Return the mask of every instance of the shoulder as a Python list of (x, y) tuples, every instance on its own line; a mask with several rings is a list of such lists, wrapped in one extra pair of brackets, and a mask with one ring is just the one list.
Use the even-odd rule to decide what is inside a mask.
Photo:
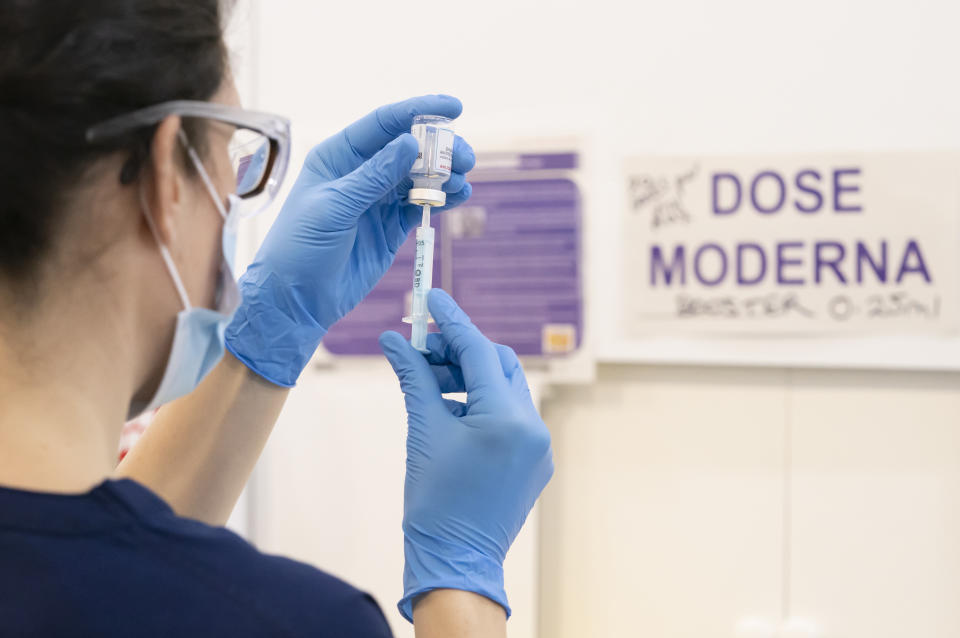
[(230, 530), (179, 517), (167, 509), (141, 519), (144, 537), (144, 549), (184, 573), (194, 586), (219, 593), (219, 597), (229, 599), (235, 608), (256, 614), (273, 625), (285, 628), (293, 635), (309, 635), (313, 632), (325, 636), (378, 638), (392, 635), (378, 604), (370, 595), (331, 575), (304, 563), (258, 551), (254, 546)]
[(265, 599), (271, 600), (290, 619), (295, 619), (298, 627), (315, 627), (324, 629), (324, 636), (361, 636), (375, 638), (392, 636), (391, 632), (379, 605), (369, 594), (327, 573), (306, 564), (283, 557), (261, 553), (243, 540), (246, 550), (235, 552), (239, 559), (234, 566), (225, 568), (223, 572), (240, 582), (244, 582)]

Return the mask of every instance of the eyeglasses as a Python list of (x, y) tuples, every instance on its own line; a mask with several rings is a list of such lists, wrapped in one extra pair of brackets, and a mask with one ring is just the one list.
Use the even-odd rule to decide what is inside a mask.
[(119, 116), (90, 127), (86, 132), (87, 143), (101, 143), (118, 137), (138, 128), (155, 124), (170, 115), (210, 119), (231, 125), (235, 128), (228, 143), (228, 151), (235, 181), (237, 195), (243, 202), (243, 216), (249, 216), (264, 209), (272, 202), (280, 188), (288, 166), (290, 149), (290, 121), (284, 117), (210, 102), (179, 100), (155, 105)]

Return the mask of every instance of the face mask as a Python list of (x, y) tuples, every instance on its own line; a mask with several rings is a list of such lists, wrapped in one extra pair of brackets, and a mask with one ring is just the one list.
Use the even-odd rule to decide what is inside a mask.
[(190, 303), (182, 281), (166, 246), (161, 241), (141, 188), (140, 199), (142, 209), (184, 307), (178, 314), (173, 342), (162, 379), (152, 399), (147, 402), (132, 402), (128, 419), (144, 413), (191, 392), (220, 360), (225, 352), (224, 335), (226, 327), (238, 305), (240, 296), (234, 273), (234, 263), (236, 246), (239, 200), (234, 194), (228, 197), (229, 210), (226, 210), (200, 160), (181, 132), (181, 140), (224, 221), (222, 240), (222, 256), (217, 293), (216, 310), (194, 307)]

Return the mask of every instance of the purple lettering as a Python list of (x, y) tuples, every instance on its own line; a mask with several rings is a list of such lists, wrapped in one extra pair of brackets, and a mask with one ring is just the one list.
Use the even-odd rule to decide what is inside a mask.
[[(766, 214), (776, 213), (783, 206), (786, 196), (786, 186), (781, 176), (774, 171), (764, 171), (757, 174), (751, 184), (751, 199), (753, 206), (758, 212)], [(757, 193), (758, 186), (763, 178), (773, 178), (776, 183), (779, 190), (779, 194), (776, 205), (769, 207), (763, 207), (758, 200)]]
[[(756, 285), (761, 282), (764, 278), (766, 274), (766, 256), (765, 252), (761, 246), (755, 243), (748, 243), (742, 243), (737, 245), (736, 265), (737, 275), (737, 284), (744, 286)], [(745, 275), (744, 256), (748, 249), (758, 257), (759, 264), (754, 277), (749, 278)]]
[[(729, 173), (715, 173), (712, 177), (712, 189), (713, 209), (714, 215), (725, 215), (735, 213), (741, 205), (742, 194), (740, 180), (735, 174)], [(722, 179), (731, 182), (735, 188), (735, 201), (730, 207), (721, 207), (720, 202), (720, 183)]]
[[(847, 284), (846, 279), (839, 267), (840, 262), (842, 261), (845, 255), (845, 248), (841, 243), (832, 241), (824, 241), (815, 243), (815, 282), (819, 285), (822, 281), (822, 268), (829, 267), (835, 274), (840, 283)], [(824, 256), (824, 249), (829, 249), (831, 248), (836, 251), (833, 258), (829, 259)]]
[(676, 273), (680, 286), (685, 285), (685, 264), (684, 255), (685, 253), (683, 245), (677, 245), (674, 249), (673, 258), (670, 264), (665, 264), (663, 253), (660, 246), (656, 244), (652, 246), (651, 255), (650, 280), (651, 286), (657, 286), (657, 272), (661, 273), (665, 285), (671, 285)]
[[(921, 274), (927, 283), (931, 283), (931, 277), (926, 266), (921, 252), (919, 246), (916, 241), (912, 239), (908, 241), (897, 277), (896, 282), (899, 284), (907, 273), (916, 273)], [(907, 264), (911, 256), (915, 257), (916, 265), (911, 265)]]
[[(823, 197), (818, 189), (821, 178), (820, 172), (811, 169), (798, 172), (795, 179), (796, 186), (799, 191), (814, 196), (817, 203), (810, 205), (806, 205), (798, 199), (794, 203), (798, 211), (805, 213), (815, 213), (819, 211), (823, 204)], [(816, 186), (812, 186), (805, 183), (803, 178), (809, 176), (815, 180)]]
[(881, 284), (887, 282), (887, 241), (883, 239), (880, 243), (880, 255), (879, 262), (874, 260), (870, 254), (864, 242), (857, 242), (857, 283), (863, 283), (863, 271), (864, 262), (868, 263)]
[(803, 247), (803, 242), (797, 241), (791, 241), (789, 242), (781, 242), (777, 244), (777, 282), (781, 285), (802, 285), (805, 283), (803, 279), (788, 279), (784, 273), (785, 266), (797, 266), (802, 265), (802, 260), (796, 258), (788, 259), (785, 254), (788, 249)]
[[(714, 286), (718, 284), (725, 278), (727, 271), (727, 257), (725, 252), (722, 247), (714, 243), (708, 243), (701, 246), (696, 252), (694, 258), (694, 271), (696, 276), (703, 285), (710, 286)], [(702, 270), (702, 257), (706, 254), (707, 250), (712, 250), (716, 252), (720, 260), (719, 274), (712, 280), (704, 276)]]
[(834, 210), (839, 213), (855, 213), (862, 212), (862, 206), (858, 205), (844, 205), (841, 201), (842, 194), (846, 192), (853, 193), (859, 193), (860, 189), (859, 185), (844, 185), (840, 182), (843, 175), (861, 175), (861, 168), (848, 168), (846, 169), (835, 169), (833, 175), (834, 197)]

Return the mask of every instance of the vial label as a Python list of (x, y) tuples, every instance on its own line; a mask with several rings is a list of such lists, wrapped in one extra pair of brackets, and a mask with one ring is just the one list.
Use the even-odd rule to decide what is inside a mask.
[(453, 148), (454, 140), (454, 132), (448, 129), (438, 129), (436, 139), (436, 160), (438, 169), (448, 173), (452, 171)]
[[(411, 134), (416, 138), (418, 145), (418, 156), (411, 169), (412, 173), (432, 174), (436, 172), (448, 173), (452, 171), (452, 166), (454, 135), (453, 130), (420, 124), (411, 126)], [(432, 148), (428, 151), (428, 145), (432, 142)]]

